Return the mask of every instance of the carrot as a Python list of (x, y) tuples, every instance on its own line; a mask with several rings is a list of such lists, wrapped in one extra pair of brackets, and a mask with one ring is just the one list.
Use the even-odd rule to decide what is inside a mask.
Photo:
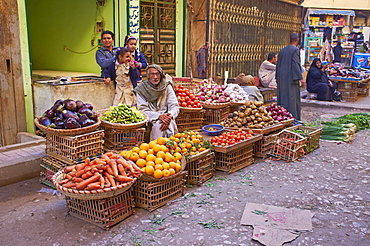
[(88, 158), (86, 158), (84, 162), (85, 166), (87, 166), (91, 164), (90, 159)]
[(92, 176), (93, 176), (93, 173), (90, 171), (88, 171), (82, 175), (81, 174), (81, 178), (84, 180), (87, 179)]
[(70, 182), (67, 183), (62, 185), (63, 187), (67, 188), (71, 188), (76, 186), (76, 183)]
[(113, 176), (106, 172), (104, 174), (108, 179), (108, 180), (110, 183), (112, 187), (116, 186)]
[(113, 152), (109, 152), (105, 153), (106, 156), (110, 157), (114, 155)]
[(83, 181), (84, 179), (83, 178), (73, 177), (72, 180), (73, 182), (78, 183)]
[(129, 182), (135, 180), (133, 178), (127, 177), (120, 175), (119, 174), (116, 178), (116, 180), (123, 182)]
[(98, 164), (97, 163), (96, 168), (100, 170), (105, 170), (106, 169), (106, 165), (104, 164)]
[(119, 171), (119, 172), (122, 176), (126, 176), (127, 177), (126, 171), (125, 170), (122, 164), (118, 164), (117, 167)]
[(73, 179), (71, 178), (73, 177), (69, 174), (66, 174), (65, 178), (69, 180)]
[(74, 168), (75, 170), (76, 165), (71, 165), (73, 166), (68, 166), (64, 168), (64, 172), (67, 173), (71, 172)]
[(80, 190), (84, 189), (87, 185), (98, 180), (99, 180), (101, 175), (99, 173), (95, 173), (93, 176), (81, 182), (76, 185), (76, 189)]
[(109, 164), (106, 168), (106, 172), (111, 175), (114, 175), (114, 173), (112, 168)]
[(118, 176), (118, 172), (117, 163), (115, 160), (111, 160), (110, 165), (112, 169), (113, 173), (113, 175), (117, 177)]
[(76, 177), (80, 177), (85, 173), (88, 171), (84, 169), (80, 169), (82, 170), (77, 171), (75, 174)]
[(144, 172), (144, 171), (137, 166), (134, 162), (130, 161), (128, 161), (132, 166), (135, 170), (141, 173)]
[(105, 184), (105, 180), (103, 176), (100, 176), (100, 185), (102, 189), (104, 188)]
[(94, 159), (90, 164), (91, 165), (96, 165), (97, 163), (96, 164), (97, 160), (98, 159)]
[(111, 187), (111, 183), (109, 181), (107, 177), (104, 177), (105, 182), (105, 186), (104, 187), (106, 188)]
[(126, 168), (130, 170), (130, 172), (134, 173), (135, 171), (131, 164), (122, 158), (118, 158), (120, 159), (117, 159), (117, 163), (120, 164), (121, 164)]
[(87, 187), (89, 190), (93, 190), (100, 189), (101, 188), (100, 183), (91, 183), (87, 185)]
[(59, 185), (60, 183), (60, 185), (68, 183), (70, 181), (68, 179), (64, 179), (58, 182)]

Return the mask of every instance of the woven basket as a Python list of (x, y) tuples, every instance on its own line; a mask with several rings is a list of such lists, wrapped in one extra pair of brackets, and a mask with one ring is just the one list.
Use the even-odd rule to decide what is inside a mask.
[(230, 105), (232, 107), (237, 107), (245, 105), (245, 102), (231, 102)]
[(39, 123), (38, 117), (34, 119), (34, 124), (42, 131), (45, 133), (51, 133), (53, 134), (66, 136), (71, 135), (79, 135), (92, 132), (97, 129), (100, 126), (101, 122), (101, 121), (98, 117), (97, 123), (94, 124), (86, 127), (71, 129), (58, 129), (47, 127)]
[(148, 118), (144, 113), (145, 120), (140, 122), (128, 124), (114, 123), (109, 122), (104, 120), (101, 120), (101, 126), (106, 128), (119, 129), (133, 129), (138, 128), (144, 125), (148, 121), (147, 118)]
[(138, 178), (134, 178), (134, 180), (117, 186), (89, 191), (83, 190), (77, 190), (69, 188), (66, 188), (58, 184), (61, 180), (63, 180), (65, 175), (64, 170), (61, 170), (55, 174), (52, 179), (53, 184), (54, 184), (58, 191), (59, 191), (63, 194), (68, 197), (84, 200), (93, 200), (106, 198), (115, 196), (127, 190), (134, 184), (137, 179)]
[(182, 171), (184, 171), (186, 166), (186, 161), (184, 156), (183, 155), (181, 162), (181, 166), (182, 166), (181, 170), (173, 175), (167, 177), (163, 177), (159, 179), (155, 178), (152, 176), (145, 174), (147, 173), (142, 173), (142, 175), (138, 178), (143, 181), (153, 182), (157, 182), (167, 180), (169, 180), (178, 176), (182, 174)]
[(203, 109), (203, 107), (199, 108), (192, 108), (184, 107), (180, 107), (180, 112), (197, 112)]
[(201, 102), (202, 107), (206, 109), (217, 109), (224, 108), (230, 105), (230, 103), (229, 102), (225, 103), (207, 103)]

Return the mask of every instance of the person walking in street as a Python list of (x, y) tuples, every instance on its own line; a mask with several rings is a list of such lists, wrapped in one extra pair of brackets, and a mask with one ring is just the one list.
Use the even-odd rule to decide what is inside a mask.
[(299, 38), (297, 33), (292, 33), (290, 36), (290, 44), (280, 50), (278, 57), (279, 57), (276, 68), (277, 95), (277, 103), (285, 108), (293, 115), (295, 119), (300, 120), (301, 118), (301, 112), (300, 89), (300, 81), (304, 87), (305, 85), (302, 75), (302, 67), (300, 63), (300, 59), (299, 50), (297, 46), (299, 42)]
[(267, 60), (264, 61), (261, 65), (258, 74), (259, 77), (262, 85), (266, 88), (277, 88), (276, 80), (275, 78), (276, 74), (276, 70), (277, 54), (274, 52), (270, 52), (268, 55)]
[(206, 42), (197, 52), (196, 54), (197, 68), (199, 78), (205, 79), (207, 75), (207, 62), (209, 50), (209, 42)]
[(148, 66), (147, 73), (148, 80), (140, 83), (134, 90), (136, 94), (137, 106), (138, 110), (139, 110), (148, 116), (148, 121), (149, 125), (146, 130), (145, 136), (145, 140), (151, 141), (160, 137), (169, 137), (175, 135), (178, 131), (175, 119), (179, 113), (179, 105), (173, 88), (170, 82), (165, 79), (165, 75), (162, 68), (156, 64), (152, 64)]
[(96, 51), (96, 60), (97, 64), (101, 67), (101, 75), (103, 78), (103, 72), (108, 69), (109, 66), (115, 61), (116, 57), (116, 53), (119, 48), (120, 47), (117, 47), (113, 46), (114, 40), (114, 36), (113, 32), (107, 30), (102, 32), (101, 36), (101, 40), (104, 46), (100, 49)]

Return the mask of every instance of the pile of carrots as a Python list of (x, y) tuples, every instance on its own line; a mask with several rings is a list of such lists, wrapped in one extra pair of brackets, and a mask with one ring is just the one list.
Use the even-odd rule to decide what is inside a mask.
[(64, 167), (65, 178), (58, 183), (63, 187), (80, 190), (94, 190), (118, 186), (118, 185), (129, 182), (140, 176), (143, 172), (134, 162), (125, 160), (120, 154), (116, 154), (109, 152), (104, 154), (99, 158), (94, 159), (92, 161), (88, 158), (82, 163), (71, 166)]

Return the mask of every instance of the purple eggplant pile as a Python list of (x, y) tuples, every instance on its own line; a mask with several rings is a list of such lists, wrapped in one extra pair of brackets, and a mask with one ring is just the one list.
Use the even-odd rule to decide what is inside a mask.
[(39, 123), (47, 127), (58, 129), (73, 129), (85, 127), (92, 125), (97, 123), (98, 117), (97, 113), (93, 111), (93, 106), (84, 102), (80, 100), (75, 101), (71, 99), (61, 100), (61, 99), (56, 101), (50, 109), (46, 110), (42, 117), (39, 118)]

